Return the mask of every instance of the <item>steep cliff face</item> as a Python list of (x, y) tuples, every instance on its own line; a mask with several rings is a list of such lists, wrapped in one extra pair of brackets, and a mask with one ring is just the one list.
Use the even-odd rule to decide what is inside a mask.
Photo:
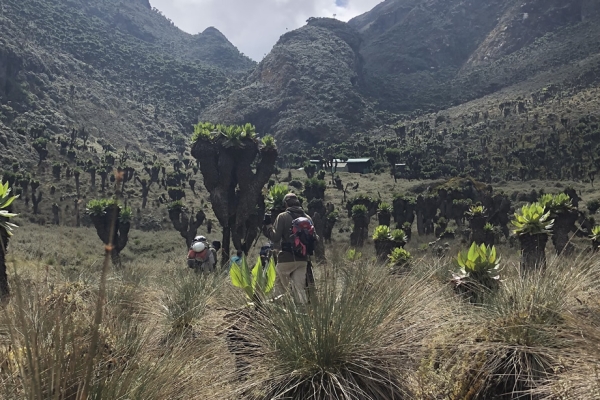
[(361, 42), (358, 32), (342, 22), (329, 19), (313, 19), (305, 27), (283, 35), (272, 51), (247, 79), (247, 84), (205, 112), (202, 117), (207, 120), (230, 123), (250, 122), (256, 125), (259, 131), (276, 133), (284, 148), (291, 149), (300, 146), (314, 146), (320, 141), (332, 141), (345, 140), (352, 134), (373, 124), (372, 110), (359, 91), (362, 78), (362, 60), (358, 52)]
[(584, 11), (584, 1), (544, 0), (534, 0), (532, 1), (517, 1), (507, 7), (496, 25), (469, 58), (466, 65), (478, 65), (501, 58), (533, 43), (537, 38), (554, 31), (564, 26), (572, 25), (582, 22), (585, 14), (592, 15)]
[[(585, 59), (598, 51), (594, 38), (597, 32), (598, 2), (594, 0), (485, 0), (468, 2), (455, 0), (388, 0), (348, 23), (361, 32), (364, 39), (360, 52), (365, 61), (366, 91), (371, 97), (377, 99), (381, 108), (398, 112), (420, 109), (435, 109), (469, 100), (548, 70), (549, 66), (563, 65), (573, 60)], [(565, 40), (575, 42), (577, 47), (564, 47)]]

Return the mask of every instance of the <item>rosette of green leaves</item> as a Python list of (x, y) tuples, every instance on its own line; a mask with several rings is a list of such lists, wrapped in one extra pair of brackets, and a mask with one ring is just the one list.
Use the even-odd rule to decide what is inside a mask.
[(3, 183), (5, 184), (0, 184), (0, 228), (5, 230), (7, 232), (8, 236), (12, 236), (12, 229), (18, 226), (8, 221), (8, 220), (18, 215), (16, 214), (8, 212), (8, 208), (18, 196), (10, 196), (11, 189), (8, 182)]
[(275, 262), (273, 258), (270, 259), (266, 267), (263, 268), (260, 256), (252, 269), (249, 268), (245, 255), (240, 264), (232, 263), (230, 270), (230, 278), (233, 285), (243, 290), (247, 297), (252, 301), (261, 301), (273, 290), (276, 279), (276, 275)]
[(553, 226), (554, 220), (550, 219), (550, 211), (546, 211), (545, 207), (538, 202), (523, 206), (519, 212), (515, 213), (512, 223), (515, 228), (514, 233), (518, 235), (526, 235), (547, 234), (551, 232)]
[(390, 240), (391, 240), (391, 232), (389, 227), (384, 225), (382, 225), (376, 227), (373, 236), (373, 240), (377, 241)]

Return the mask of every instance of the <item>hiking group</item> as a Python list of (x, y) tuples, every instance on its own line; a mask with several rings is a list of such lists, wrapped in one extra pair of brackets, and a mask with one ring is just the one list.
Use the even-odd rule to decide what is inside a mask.
[[(319, 238), (316, 233), (312, 219), (305, 213), (297, 196), (293, 193), (288, 193), (284, 198), (285, 211), (279, 214), (273, 222), (270, 213), (265, 214), (262, 231), (265, 237), (269, 238), (271, 245), (261, 247), (261, 259), (264, 264), (272, 255), (276, 261), (276, 273), (277, 277), (274, 296), (279, 296), (290, 290), (296, 301), (303, 304), (307, 302), (306, 289), (314, 283), (310, 259), (314, 252), (315, 245)], [(198, 273), (209, 273), (216, 270), (217, 252), (220, 247), (220, 242), (214, 242), (210, 246), (205, 236), (197, 236), (193, 241), (188, 253), (188, 266)], [(239, 251), (229, 262), (241, 263), (242, 252)]]

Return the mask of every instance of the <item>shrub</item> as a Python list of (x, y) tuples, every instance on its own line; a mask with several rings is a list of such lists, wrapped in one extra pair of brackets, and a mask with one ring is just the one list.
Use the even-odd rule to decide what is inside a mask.
[(289, 182), (289, 186), (290, 186), (296, 189), (301, 190), (303, 188), (303, 184), (299, 181), (297, 180), (293, 180)]
[(362, 258), (362, 253), (353, 248), (347, 251), (345, 256), (347, 260), (353, 262), (358, 260)]
[(591, 200), (586, 203), (586, 206), (588, 210), (591, 215), (595, 214), (600, 208), (600, 199), (593, 199), (595, 200)]

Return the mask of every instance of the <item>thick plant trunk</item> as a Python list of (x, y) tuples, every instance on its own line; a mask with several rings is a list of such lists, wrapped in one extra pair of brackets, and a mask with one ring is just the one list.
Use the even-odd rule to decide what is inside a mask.
[(353, 232), (351, 234), (351, 246), (356, 247), (362, 247), (366, 238), (368, 235), (368, 224), (369, 220), (367, 216), (362, 216), (360, 217), (353, 218), (354, 222)]
[(9, 239), (8, 235), (5, 234), (5, 232), (0, 232), (0, 294), (0, 299), (4, 298), (10, 295), (10, 290), (8, 282), (7, 270), (6, 263), (6, 255), (8, 247)]
[(120, 269), (122, 266), (120, 255), (120, 252), (116, 247), (112, 250), (111, 255), (111, 260), (113, 265), (116, 269)]
[(396, 242), (389, 240), (375, 240), (374, 242), (376, 254), (378, 260), (382, 261), (386, 260), (388, 255), (392, 252), (394, 248), (398, 247)]
[(569, 240), (569, 233), (575, 230), (575, 223), (577, 220), (577, 212), (573, 213), (561, 213), (556, 216), (553, 229), (552, 242), (555, 248), (556, 253), (560, 255), (564, 252), (565, 255), (569, 255), (573, 253), (574, 247)]
[(521, 272), (529, 272), (538, 269), (546, 269), (546, 259), (545, 248), (549, 237), (545, 234), (538, 234), (536, 235), (523, 235), (519, 236), (522, 254), (521, 267)]
[(487, 246), (494, 246), (495, 244), (496, 238), (495, 233), (490, 231), (486, 231), (484, 235), (484, 244)]
[(388, 228), (391, 224), (391, 214), (386, 212), (387, 213), (383, 213), (379, 212), (377, 214), (378, 222), (380, 226), (388, 226)]
[(228, 226), (224, 226), (223, 228), (222, 243), (222, 248), (221, 267), (225, 267), (229, 261), (230, 255), (231, 230), (232, 229)]
[(478, 245), (484, 243), (486, 239), (486, 235), (484, 229), (486, 222), (484, 217), (477, 216), (470, 219), (470, 230), (471, 228), (470, 242), (474, 242)]

